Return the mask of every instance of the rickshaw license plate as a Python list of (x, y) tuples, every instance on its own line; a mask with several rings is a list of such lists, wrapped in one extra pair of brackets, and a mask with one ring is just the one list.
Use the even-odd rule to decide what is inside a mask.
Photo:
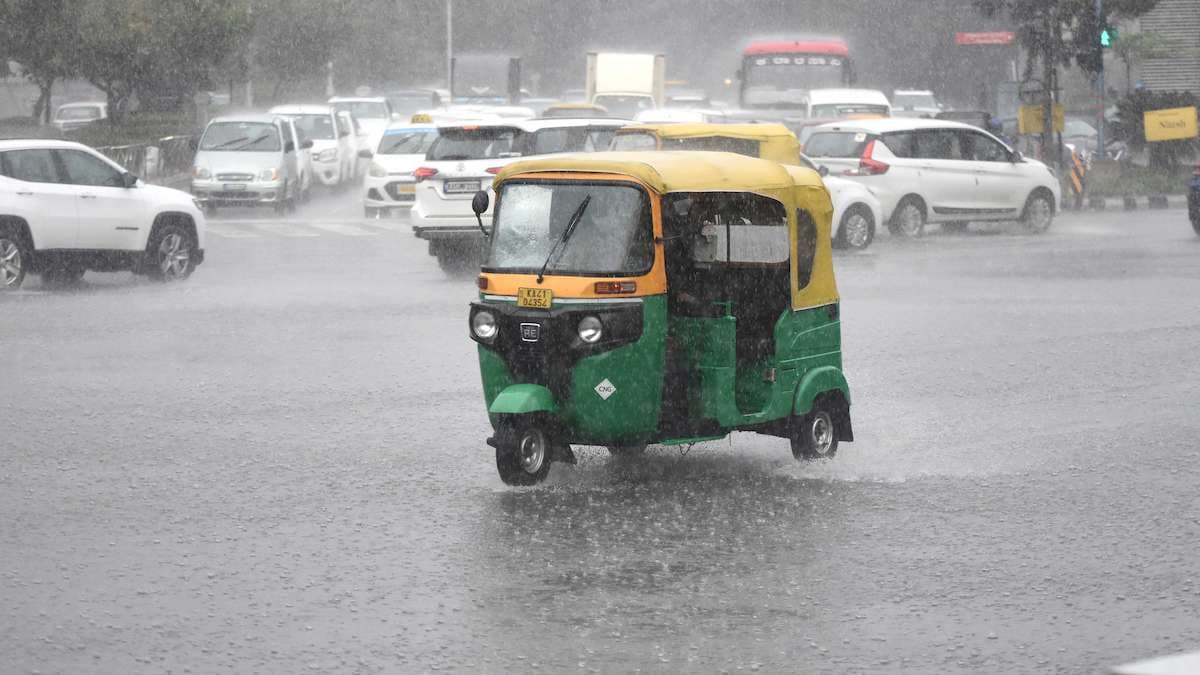
[(542, 309), (550, 309), (552, 305), (553, 293), (551, 289), (519, 288), (517, 301), (518, 307)]

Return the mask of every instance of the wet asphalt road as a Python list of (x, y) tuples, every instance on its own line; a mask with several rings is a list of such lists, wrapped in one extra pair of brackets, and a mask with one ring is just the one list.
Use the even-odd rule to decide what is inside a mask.
[(903, 242), (882, 235), (868, 253), (837, 258), (857, 440), (830, 463), (799, 465), (783, 440), (745, 434), (681, 452), (658, 448), (641, 460), (616, 462), (600, 449), (582, 449), (578, 467), (556, 466), (542, 487), (510, 490), (495, 475), (474, 352), (464, 322), (473, 280), (445, 278), (401, 220), (363, 224), (350, 195), (311, 204), (290, 226), (255, 221), (267, 214), (230, 213), (214, 221), (207, 262), (185, 286), (161, 287), (122, 275), (91, 275), (72, 293), (28, 289), (0, 303), (0, 650), (4, 672), (666, 672), (1075, 673), (1200, 645), (1200, 508), (1196, 488), (1200, 474), (1200, 244), (1181, 211), (1066, 216), (1044, 237), (1025, 237), (1014, 225)]

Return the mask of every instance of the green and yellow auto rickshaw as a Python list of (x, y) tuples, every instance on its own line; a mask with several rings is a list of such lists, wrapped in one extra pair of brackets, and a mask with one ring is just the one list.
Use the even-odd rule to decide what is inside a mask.
[[(831, 458), (841, 441), (852, 441), (849, 388), (842, 371), (839, 304), (830, 245), (831, 200), (817, 172), (727, 153), (690, 152), (571, 154), (509, 164), (495, 179), (496, 206), (488, 250), (479, 280), (480, 296), (470, 307), (469, 331), (476, 342), (498, 471), (505, 484), (528, 485), (544, 480), (553, 461), (575, 462), (570, 445), (603, 445), (616, 455), (638, 454), (649, 444), (686, 444), (722, 438), (732, 431), (748, 431), (788, 438), (797, 459)], [(474, 204), (477, 213), (487, 209), (487, 193), (479, 193)]]

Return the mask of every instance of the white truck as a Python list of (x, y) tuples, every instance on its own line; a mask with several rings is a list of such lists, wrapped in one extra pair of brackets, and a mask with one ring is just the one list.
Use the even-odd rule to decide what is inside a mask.
[(602, 106), (614, 117), (633, 119), (639, 112), (663, 107), (665, 100), (665, 56), (660, 54), (608, 53), (590, 52), (587, 56), (586, 96), (589, 102)]

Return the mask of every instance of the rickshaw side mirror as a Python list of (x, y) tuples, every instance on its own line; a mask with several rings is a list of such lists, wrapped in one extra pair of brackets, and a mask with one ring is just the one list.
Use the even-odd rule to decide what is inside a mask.
[(475, 194), (472, 200), (472, 209), (476, 216), (480, 216), (488, 210), (490, 203), (490, 199), (486, 190), (478, 190)]

